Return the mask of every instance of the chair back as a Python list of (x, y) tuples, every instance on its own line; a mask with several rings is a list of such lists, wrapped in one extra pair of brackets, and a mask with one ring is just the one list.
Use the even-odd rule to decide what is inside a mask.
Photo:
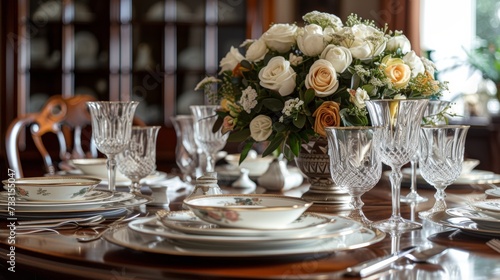
[(54, 175), (60, 169), (55, 164), (47, 148), (53, 148), (54, 144), (46, 145), (43, 141), (43, 136), (49, 133), (53, 133), (57, 136), (59, 147), (59, 158), (57, 161), (63, 169), (68, 160), (73, 158), (96, 157), (98, 156), (97, 150), (91, 136), (91, 131), (84, 127), (90, 127), (91, 121), (90, 113), (87, 108), (86, 102), (96, 100), (93, 96), (87, 95), (78, 95), (67, 98), (58, 95), (50, 97), (40, 112), (26, 114), (15, 119), (10, 125), (6, 134), (6, 150), (9, 166), (15, 173), (17, 178), (23, 177), (23, 173), (21, 165), (19, 152), (23, 145), (20, 145), (20, 135), (29, 127), (29, 132), (38, 151), (41, 155), (43, 159), (46, 174)]

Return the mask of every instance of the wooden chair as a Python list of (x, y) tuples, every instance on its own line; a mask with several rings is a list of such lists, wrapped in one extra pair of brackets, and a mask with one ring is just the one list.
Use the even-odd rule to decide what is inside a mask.
[[(6, 134), (6, 148), (8, 161), (10, 168), (14, 170), (17, 178), (19, 178), (23, 176), (19, 153), (19, 137), (25, 128), (29, 127), (31, 136), (36, 147), (42, 156), (45, 168), (45, 172), (52, 175), (56, 173), (58, 169), (54, 163), (46, 145), (42, 140), (43, 136), (49, 133), (53, 133), (57, 136), (59, 147), (59, 162), (65, 162), (71, 158), (98, 157), (98, 152), (92, 140), (91, 142), (91, 132), (83, 133), (85, 127), (89, 127), (91, 122), (90, 114), (87, 108), (86, 101), (96, 101), (94, 97), (87, 95), (78, 95), (73, 97), (65, 98), (60, 95), (50, 97), (40, 112), (32, 113), (21, 116), (14, 120), (10, 125)], [(82, 141), (86, 141), (86, 152), (84, 150)], [(51, 143), (50, 148), (54, 149), (55, 144)]]

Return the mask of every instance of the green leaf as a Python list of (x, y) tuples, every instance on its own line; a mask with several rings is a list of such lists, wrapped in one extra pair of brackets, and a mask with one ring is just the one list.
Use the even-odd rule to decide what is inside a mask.
[(242, 60), (240, 63), (241, 66), (249, 70), (251, 70), (253, 68), (250, 62), (246, 60)]
[(313, 101), (315, 97), (315, 91), (311, 88), (307, 89), (304, 95), (304, 102), (306, 105)]
[(216, 120), (212, 128), (212, 132), (215, 133), (221, 129), (223, 122), (224, 117), (220, 115), (219, 115)]
[(300, 155), (299, 154), (301, 143), (301, 139), (295, 134), (290, 134), (288, 140), (288, 144), (292, 153), (296, 156)]
[(250, 129), (246, 128), (248, 129), (244, 129), (237, 131), (232, 132), (229, 136), (227, 141), (230, 142), (242, 142), (247, 140), (250, 136)]
[(274, 112), (278, 112), (282, 110), (284, 107), (284, 103), (282, 100), (274, 98), (264, 98), (262, 102), (264, 106), (265, 107)]
[(307, 117), (305, 115), (301, 114), (300, 114), (297, 116), (298, 117), (293, 119), (293, 123), (296, 127), (300, 129), (303, 128), (306, 122)]
[(239, 162), (239, 166), (242, 163), (247, 156), (252, 147), (255, 142), (252, 140), (248, 141), (247, 141), (242, 150), (240, 154)]
[(265, 150), (262, 155), (264, 157), (271, 154), (282, 145), (284, 140), (285, 140), (285, 134), (283, 133), (278, 133), (270, 142), (268, 146)]

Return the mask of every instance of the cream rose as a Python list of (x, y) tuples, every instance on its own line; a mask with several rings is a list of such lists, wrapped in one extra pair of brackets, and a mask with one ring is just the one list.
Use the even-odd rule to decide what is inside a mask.
[(260, 81), (259, 84), (263, 87), (268, 89), (275, 90), (279, 92), (281, 96), (286, 96), (290, 94), (295, 90), (296, 84), (295, 80), (296, 74), (292, 67), (290, 66), (290, 62), (286, 60), (280, 56), (276, 56), (271, 59), (266, 66), (261, 69), (258, 76)]
[(405, 54), (411, 51), (411, 44), (407, 37), (404, 35), (399, 35), (391, 37), (390, 37), (387, 43), (386, 49), (389, 51), (396, 51), (398, 48), (401, 49), (402, 53)]
[(403, 61), (409, 66), (412, 72), (412, 77), (414, 78), (419, 74), (424, 74), (425, 70), (425, 67), (421, 59), (416, 55), (414, 51), (410, 51), (403, 57)]
[(340, 42), (342, 46), (349, 48), (354, 58), (364, 60), (372, 58), (380, 54), (385, 49), (387, 40), (382, 32), (373, 27), (362, 24), (358, 24), (351, 27), (346, 27), (342, 29), (338, 34), (345, 39)]
[(269, 49), (277, 51), (280, 53), (284, 53), (289, 51), (296, 41), (295, 39), (296, 35), (297, 26), (288, 24), (274, 24), (261, 37), (264, 41)]
[(230, 51), (229, 51), (223, 59), (221, 59), (220, 64), (221, 69), (219, 73), (220, 74), (221, 74), (225, 71), (232, 71), (244, 58), (244, 57), (239, 51), (237, 48), (231, 47)]
[(361, 88), (357, 88), (356, 90), (351, 89), (349, 90), (350, 96), (350, 100), (357, 108), (362, 109), (366, 107), (366, 105), (365, 101), (371, 100), (368, 94), (365, 90)]
[(313, 114), (313, 117), (315, 117), (314, 130), (315, 132), (324, 137), (326, 137), (325, 127), (334, 126), (340, 126), (340, 107), (339, 103), (332, 101), (325, 101), (317, 108)]
[(352, 56), (350, 50), (345, 47), (333, 45), (328, 45), (323, 51), (320, 56), (320, 58), (328, 60), (332, 64), (335, 69), (337, 73), (343, 73), (348, 67), (352, 62)]
[(405, 88), (408, 84), (410, 80), (411, 76), (411, 70), (409, 66), (405, 64), (403, 60), (399, 58), (392, 58), (389, 54), (382, 59), (381, 67), (386, 77), (390, 80), (392, 84), (394, 89), (398, 90), (399, 89)]
[(258, 115), (251, 121), (249, 125), (251, 136), (255, 141), (259, 142), (267, 140), (272, 133), (272, 121), (270, 117), (265, 115)]
[(250, 45), (247, 50), (246, 54), (246, 58), (248, 61), (255, 62), (261, 61), (265, 56), (268, 51), (268, 49), (263, 39), (259, 39), (250, 44)]
[(326, 45), (325, 40), (324, 42), (323, 32), (322, 28), (318, 25), (314, 24), (309, 24), (303, 28), (299, 28), (297, 34), (298, 32), (297, 39), (297, 45), (304, 55), (309, 56), (317, 56), (322, 53)]
[(330, 95), (334, 93), (337, 89), (339, 85), (335, 68), (333, 66), (328, 60), (320, 59), (315, 61), (309, 70), (308, 74), (306, 75), (305, 84), (306, 88), (314, 88), (316, 96), (321, 97), (325, 97)]

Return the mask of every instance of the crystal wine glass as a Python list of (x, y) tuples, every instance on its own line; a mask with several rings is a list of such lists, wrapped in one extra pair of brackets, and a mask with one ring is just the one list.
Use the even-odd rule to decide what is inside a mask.
[(203, 150), (207, 157), (206, 172), (215, 172), (216, 153), (223, 149), (226, 143), (229, 134), (223, 134), (220, 130), (213, 132), (213, 126), (217, 119), (216, 110), (220, 107), (217, 105), (192, 105), (190, 107), (195, 118), (194, 125), (195, 136), (194, 138), (197, 146)]
[(176, 163), (182, 174), (182, 180), (189, 183), (196, 178), (196, 169), (199, 165), (198, 148), (194, 139), (194, 115), (178, 115), (171, 118), (175, 131), (176, 131), (177, 141), (175, 153)]
[(418, 149), (419, 132), (423, 114), (429, 100), (425, 99), (386, 99), (384, 100), (370, 100), (366, 102), (368, 112), (373, 126), (383, 126), (381, 137), (378, 147), (378, 152), (383, 163), (391, 167), (390, 177), (392, 197), (392, 214), (390, 218), (380, 221), (374, 222), (373, 226), (383, 231), (403, 231), (421, 228), (421, 224), (402, 218), (400, 212), (400, 192), (402, 176), (401, 167), (409, 162)]
[(464, 147), (469, 126), (461, 125), (441, 125), (437, 126), (422, 126), (420, 134), (420, 148), (419, 163), (421, 176), (436, 189), (435, 199), (436, 199), (434, 206), (430, 209), (426, 211), (419, 212), (419, 217), (424, 218), (433, 213), (446, 210), (445, 193), (446, 187), (455, 181), (459, 176), (461, 172), (464, 155)]
[[(417, 193), (417, 172), (418, 160), (419, 154), (417, 149), (417, 153), (411, 158), (410, 163), (411, 172), (410, 191), (406, 196), (401, 197), (401, 202), (412, 203), (417, 203), (424, 202), (428, 200), (428, 198), (422, 196)], [(424, 113), (425, 123), (431, 123), (435, 125), (444, 124), (447, 120), (440, 119), (437, 115), (447, 109), (451, 102), (447, 101), (435, 100), (430, 100)]]
[(330, 159), (330, 164), (331, 176), (335, 183), (351, 195), (351, 210), (348, 217), (369, 227), (373, 223), (364, 214), (362, 210), (363, 203), (360, 197), (366, 192), (373, 188), (377, 184), (380, 179), (382, 171), (382, 163), (377, 153), (377, 148), (379, 145), (381, 131), (382, 127), (329, 127), (324, 130), (326, 130), (328, 141), (328, 151)]
[(156, 142), (157, 136), (160, 126), (147, 126), (143, 127), (135, 126), (132, 129), (130, 140), (126, 149), (117, 155), (118, 167), (121, 173), (131, 180), (131, 184), (129, 187), (131, 193), (140, 194), (140, 180), (151, 174), (156, 168)]
[(94, 102), (86, 102), (91, 115), (92, 125), (92, 136), (98, 150), (107, 156), (108, 184), (109, 191), (115, 192), (116, 166), (116, 161), (115, 156), (126, 148), (129, 142), (134, 114), (139, 102), (135, 101), (98, 101)]

